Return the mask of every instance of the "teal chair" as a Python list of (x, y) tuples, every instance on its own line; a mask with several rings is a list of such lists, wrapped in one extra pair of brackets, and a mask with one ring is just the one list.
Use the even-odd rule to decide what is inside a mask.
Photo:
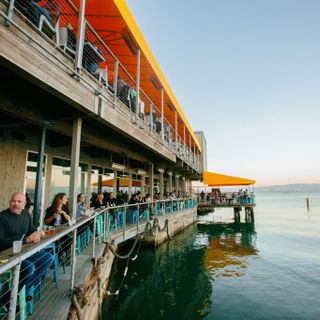
[[(27, 315), (26, 293), (26, 288), (24, 285), (19, 292), (18, 294), (18, 298), (20, 309), (20, 320), (25, 320)], [(9, 270), (0, 275), (0, 287), (5, 284), (8, 283), (8, 290), (11, 290), (12, 286), (12, 274), (11, 270)], [(0, 307), (0, 317), (5, 315), (7, 314), (6, 309), (5, 311), (3, 307)]]

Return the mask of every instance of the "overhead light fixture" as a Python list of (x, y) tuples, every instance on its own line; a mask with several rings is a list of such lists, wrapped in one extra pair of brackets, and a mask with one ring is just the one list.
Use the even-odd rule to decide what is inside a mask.
[(133, 55), (136, 55), (138, 50), (138, 47), (134, 39), (130, 33), (126, 28), (123, 28), (121, 32), (121, 36), (122, 38), (125, 42), (128, 47)]
[(147, 172), (146, 171), (142, 169), (138, 169), (137, 172), (138, 175), (142, 175), (142, 176), (147, 174)]
[(113, 162), (111, 167), (113, 168), (111, 169), (120, 170), (124, 170), (125, 169), (125, 165)]
[(157, 171), (160, 173), (164, 173), (166, 171), (162, 168), (158, 168)]
[(168, 108), (172, 111), (174, 111), (174, 109), (173, 105), (169, 102), (167, 104)]
[(151, 82), (155, 89), (158, 90), (162, 89), (161, 83), (159, 82), (158, 78), (154, 75), (152, 75), (150, 79)]

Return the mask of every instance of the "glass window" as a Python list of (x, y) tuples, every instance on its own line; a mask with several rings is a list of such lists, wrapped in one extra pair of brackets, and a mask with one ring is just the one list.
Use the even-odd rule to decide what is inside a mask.
[[(70, 164), (70, 160), (54, 157), (53, 159), (52, 170), (51, 180), (50, 203), (56, 194), (61, 192), (65, 193), (69, 196), (70, 176), (71, 169)], [(77, 193), (86, 193), (86, 188), (88, 176), (88, 165), (80, 163), (79, 165), (78, 178), (78, 188)]]
[[(26, 207), (30, 213), (33, 212), (34, 201), (35, 193), (36, 179), (37, 165), (38, 157), (38, 153), (30, 151), (28, 151), (27, 154), (27, 158), (25, 176), (25, 192), (27, 199), (27, 203)], [(45, 203), (44, 202), (44, 191), (45, 185), (44, 181), (46, 164), (46, 155), (44, 155), (43, 162), (43, 167), (42, 174), (43, 172), (42, 183), (43, 188), (42, 191), (42, 195), (41, 204)], [(40, 212), (42, 209), (42, 204), (40, 207)]]

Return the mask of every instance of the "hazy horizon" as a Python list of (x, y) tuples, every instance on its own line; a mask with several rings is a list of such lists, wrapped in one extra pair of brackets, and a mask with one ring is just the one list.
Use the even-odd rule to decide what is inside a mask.
[(206, 136), (208, 147), (208, 171), (257, 180), (257, 186), (294, 183), (320, 183), (320, 151), (317, 147), (320, 134), (319, 120), (320, 116), (320, 32), (320, 1), (312, 0), (285, 0), (281, 1), (269, 0), (256, 1), (250, 0), (203, 0), (198, 2), (181, 0), (146, 1), (126, 0), (137, 23), (194, 130), (203, 130)]

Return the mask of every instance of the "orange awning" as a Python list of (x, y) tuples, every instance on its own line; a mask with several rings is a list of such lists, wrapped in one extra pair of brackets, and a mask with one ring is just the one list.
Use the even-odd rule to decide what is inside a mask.
[[(186, 127), (186, 144), (190, 147), (197, 146), (197, 149), (201, 151), (201, 147), (182, 109), (174, 95), (150, 49), (127, 6), (125, 0), (87, 0), (85, 14), (86, 19), (128, 72), (133, 79), (136, 79), (137, 63), (136, 55), (132, 48), (140, 48), (141, 53), (140, 74), (140, 85), (142, 89), (152, 101), (159, 111), (161, 110), (161, 86), (164, 90), (164, 113), (165, 117), (170, 123), (173, 128), (175, 127), (175, 111), (177, 111), (178, 117), (178, 134), (183, 139), (183, 123)], [(108, 58), (104, 55), (110, 73), (109, 77), (113, 77), (113, 62), (111, 56)], [(140, 99), (145, 102), (145, 112), (149, 111), (150, 102), (141, 94)], [(129, 34), (131, 46), (122, 34)], [(104, 49), (98, 42), (94, 44), (105, 53)], [(72, 0), (78, 9), (80, 0)], [(90, 37), (90, 31), (87, 27), (86, 37)], [(125, 74), (120, 70), (120, 77), (125, 77)], [(190, 146), (189, 140), (190, 136), (192, 141)], [(170, 48), (165, 49), (170, 51)], [(126, 81), (130, 79), (125, 78)]]
[(237, 177), (220, 174), (206, 171), (207, 172), (203, 172), (203, 183), (209, 186), (239, 186), (250, 185), (255, 184), (255, 180), (251, 180)]

